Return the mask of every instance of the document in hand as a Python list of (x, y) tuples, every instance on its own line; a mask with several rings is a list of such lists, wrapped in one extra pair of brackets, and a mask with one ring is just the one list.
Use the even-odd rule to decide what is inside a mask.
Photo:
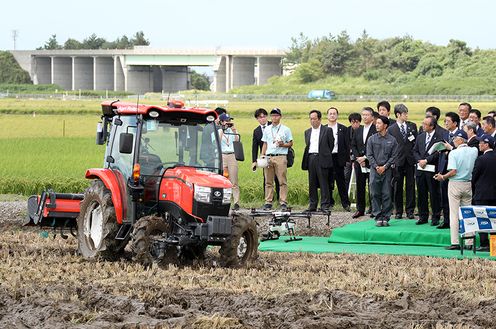
[(427, 165), (423, 168), (419, 166), (421, 165), (417, 164), (417, 170), (425, 171), (430, 172), (435, 172), (435, 165), (429, 164), (425, 164)]
[(370, 173), (370, 169), (366, 167), (360, 167), (361, 171), (363, 174)]
[(428, 151), (429, 156), (430, 155), (437, 151), (441, 151), (446, 150), (446, 148), (444, 144), (444, 141), (442, 141), (434, 143)]

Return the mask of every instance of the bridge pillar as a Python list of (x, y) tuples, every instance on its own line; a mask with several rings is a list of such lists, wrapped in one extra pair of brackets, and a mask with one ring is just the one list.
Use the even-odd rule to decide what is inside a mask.
[(94, 57), (73, 57), (73, 69), (72, 73), (73, 81), (73, 90), (94, 90)]
[(188, 66), (161, 66), (162, 76), (162, 90), (166, 92), (175, 92), (183, 90), (187, 90), (189, 85), (188, 72)]
[(255, 64), (256, 58), (252, 57), (232, 57), (232, 71), (231, 88), (236, 88), (240, 86), (247, 85), (255, 85)]
[(73, 61), (71, 57), (57, 57), (53, 56), (51, 63), (51, 75), (52, 79), (51, 83), (56, 84), (60, 86), (66, 90), (73, 90), (72, 79), (72, 61)]
[(281, 76), (282, 74), (281, 61), (281, 57), (258, 57), (258, 74), (257, 85), (261, 85), (266, 84), (269, 78), (273, 76)]
[(33, 78), (33, 84), (48, 84), (52, 83), (52, 70), (51, 68), (52, 64), (52, 58), (48, 57), (34, 57), (33, 60), (34, 67)]
[(214, 67), (214, 85), (213, 83), (214, 88), (213, 92), (218, 92), (222, 93), (226, 92), (226, 73), (227, 69), (226, 64), (226, 56), (221, 56), (217, 58), (217, 61)]
[(94, 65), (93, 69), (94, 83), (93, 90), (114, 90), (114, 59), (111, 57), (94, 57)]
[(113, 57), (114, 63), (114, 91), (127, 91), (126, 84), (126, 77), (124, 69), (122, 63), (121, 56), (115, 56)]
[(142, 94), (144, 93), (153, 91), (153, 71), (151, 66), (139, 65), (127, 66), (127, 87), (126, 91), (134, 92)]

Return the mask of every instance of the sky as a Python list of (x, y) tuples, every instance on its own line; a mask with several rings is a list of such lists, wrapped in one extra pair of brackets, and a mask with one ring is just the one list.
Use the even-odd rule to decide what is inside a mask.
[(44, 45), (51, 35), (55, 34), (62, 45), (68, 38), (74, 38), (81, 41), (93, 33), (110, 41), (124, 35), (131, 36), (138, 31), (143, 31), (152, 48), (179, 48), (198, 49), (223, 47), (228, 48), (268, 48), (287, 49), (291, 44), (291, 38), (298, 36), (300, 32), (312, 39), (319, 37), (338, 34), (345, 29), (354, 41), (365, 29), (370, 36), (378, 39), (409, 35), (414, 38), (440, 45), (446, 45), (450, 39), (464, 40), (470, 48), (496, 49), (496, 18), (496, 1), (488, 0), (362, 0), (288, 0), (282, 1), (260, 0), (178, 0), (174, 1), (164, 0), (97, 0), (72, 1), (62, 0), (19, 0), (15, 1), (4, 1), (0, 7), (2, 14), (0, 20), (0, 50), (10, 50), (14, 49), (13, 30), (17, 31), (16, 50), (31, 50)]

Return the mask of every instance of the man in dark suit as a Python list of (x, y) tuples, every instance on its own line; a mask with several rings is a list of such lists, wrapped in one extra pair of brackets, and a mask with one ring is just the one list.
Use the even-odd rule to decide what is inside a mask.
[(390, 118), (390, 114), (391, 106), (389, 102), (385, 100), (381, 101), (377, 104), (377, 111), (378, 115), (381, 115), (387, 117), (389, 122), (389, 126), (387, 127), (391, 127), (396, 121), (395, 119)]
[[(259, 124), (253, 131), (252, 145), (252, 170), (255, 171), (256, 169), (258, 154), (262, 150), (263, 142), (262, 140), (263, 132), (266, 127), (271, 125), (271, 122), (267, 120), (268, 114), (266, 110), (262, 108), (256, 110), (254, 115), (257, 120)], [(279, 199), (279, 182), (276, 175), (274, 180), (275, 184), (275, 188), (277, 199)], [(263, 189), (265, 189), (265, 174), (264, 176), (263, 185)]]
[[(354, 170), (355, 168), (357, 195), (356, 197), (357, 201), (357, 210), (352, 217), (357, 218), (365, 214), (366, 200), (365, 198), (367, 182), (369, 178), (369, 173), (370, 171), (368, 162), (366, 156), (366, 147), (369, 137), (376, 133), (376, 129), (374, 123), (374, 112), (372, 108), (368, 107), (364, 107), (362, 110), (362, 120), (363, 124), (354, 132), (354, 136), (351, 143), (352, 152), (355, 159)], [(370, 192), (369, 194), (369, 202), (370, 200)]]
[(394, 181), (394, 199), (396, 218), (401, 219), (403, 212), (403, 184), (405, 180), (406, 203), (405, 207), (407, 218), (414, 219), (415, 201), (415, 168), (416, 162), (413, 154), (413, 150), (418, 133), (416, 124), (407, 120), (408, 118), (408, 108), (403, 104), (398, 104), (394, 106), (394, 111), (397, 121), (387, 130), (396, 140), (398, 144), (398, 156), (396, 160), (394, 171), (395, 178)]
[[(480, 151), (482, 151), (484, 155), (479, 156), (475, 162), (472, 177), (473, 201), (474, 205), (496, 206), (496, 169), (496, 154), (493, 150), (496, 142), (492, 136), (485, 134), (478, 138)], [(489, 243), (488, 234), (480, 233), (480, 248), (476, 249), (479, 251), (489, 251)]]
[(311, 127), (304, 132), (305, 141), (306, 145), (302, 161), (302, 170), (308, 170), (309, 188), (309, 206), (306, 212), (312, 212), (317, 210), (318, 198), (318, 189), (320, 186), (321, 196), (321, 210), (326, 212), (329, 211), (330, 205), (329, 172), (333, 165), (332, 152), (334, 145), (334, 137), (331, 129), (321, 124), (322, 113), (317, 110), (312, 110), (309, 114)]
[[(430, 203), (432, 211), (432, 217), (431, 222), (438, 223), (440, 218), (441, 207), (440, 207), (439, 184), (433, 177), (437, 170), (439, 156), (439, 152), (427, 153), (434, 143), (442, 141), (442, 137), (435, 131), (436, 123), (436, 119), (430, 115), (424, 119), (422, 124), (423, 132), (418, 135), (413, 151), (414, 157), (417, 162), (416, 178), (417, 186), (417, 194), (419, 217), (416, 223), (418, 225), (427, 223), (429, 215), (429, 194), (430, 196)], [(434, 171), (428, 171), (428, 165), (434, 166)]]
[(353, 140), (355, 131), (360, 127), (361, 121), (361, 117), (360, 113), (353, 112), (348, 116), (348, 120), (350, 124), (347, 128), (346, 136), (348, 141), (349, 148), (349, 152), (350, 160), (345, 165), (344, 171), (345, 181), (345, 185), (348, 192), (350, 186), (351, 176), (353, 171), (353, 167), (355, 159), (352, 153), (351, 146), (351, 141)]
[[(445, 125), (446, 129), (443, 133), (442, 139), (450, 144), (454, 148), (453, 140), (455, 135), (459, 130), (460, 117), (457, 113), (453, 112), (448, 112), (445, 116)], [(443, 222), (437, 224), (434, 222), (430, 224), (434, 225), (438, 225), (439, 224), (438, 228), (443, 229), (450, 227), (450, 216), (448, 196), (448, 180), (445, 180), (440, 183), (441, 189), (441, 201), (443, 213)], [(439, 159), (438, 173), (444, 175), (449, 171), (447, 170), (449, 150), (440, 152)]]
[(349, 140), (348, 136), (349, 132), (345, 126), (337, 122), (339, 113), (337, 108), (333, 107), (330, 107), (327, 112), (327, 117), (328, 121), (327, 126), (332, 129), (334, 137), (334, 146), (332, 152), (332, 159), (333, 165), (329, 173), (330, 199), (331, 207), (333, 207), (335, 202), (333, 198), (334, 182), (335, 180), (338, 190), (342, 206), (347, 211), (351, 211), (349, 198), (348, 195), (348, 189), (345, 182), (344, 170), (346, 163), (350, 161), (350, 153)]

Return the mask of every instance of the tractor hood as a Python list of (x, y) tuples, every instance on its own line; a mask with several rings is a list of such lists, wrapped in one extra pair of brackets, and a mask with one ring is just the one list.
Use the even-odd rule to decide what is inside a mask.
[(175, 168), (167, 169), (165, 173), (164, 172), (164, 177), (168, 177), (172, 176), (191, 184), (208, 187), (217, 188), (228, 188), (232, 187), (231, 182), (225, 177), (216, 173), (205, 171), (199, 169), (188, 167), (179, 167)]

